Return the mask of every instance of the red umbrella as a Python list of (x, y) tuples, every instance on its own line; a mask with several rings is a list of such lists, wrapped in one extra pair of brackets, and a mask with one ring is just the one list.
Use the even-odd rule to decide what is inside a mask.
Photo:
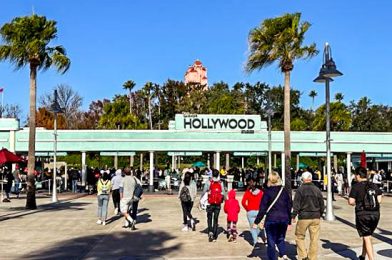
[(23, 162), (23, 159), (18, 156), (15, 154), (9, 151), (5, 148), (4, 148), (0, 150), (0, 164), (9, 163), (14, 163)]
[(360, 157), (360, 163), (361, 167), (367, 168), (365, 167), (367, 167), (366, 156), (365, 151), (363, 150)]

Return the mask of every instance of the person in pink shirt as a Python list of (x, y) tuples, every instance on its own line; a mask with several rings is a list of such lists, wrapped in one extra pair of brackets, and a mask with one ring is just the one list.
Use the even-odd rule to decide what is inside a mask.
[[(243, 196), (241, 203), (243, 207), (247, 212), (247, 218), (250, 226), (250, 230), (252, 237), (253, 242), (253, 246), (258, 250), (257, 242), (265, 244), (266, 240), (265, 235), (263, 238), (259, 238), (260, 231), (261, 231), (259, 227), (253, 228), (253, 224), (256, 217), (258, 213), (263, 195), (263, 191), (257, 188), (255, 179), (251, 178), (247, 179), (248, 186)], [(264, 232), (261, 233), (264, 234)]]
[(224, 211), (227, 215), (227, 229), (228, 241), (231, 242), (236, 242), (237, 236), (237, 230), (236, 226), (238, 219), (238, 215), (240, 211), (239, 201), (236, 198), (236, 193), (233, 189), (228, 192), (228, 198), (225, 202), (224, 207)]

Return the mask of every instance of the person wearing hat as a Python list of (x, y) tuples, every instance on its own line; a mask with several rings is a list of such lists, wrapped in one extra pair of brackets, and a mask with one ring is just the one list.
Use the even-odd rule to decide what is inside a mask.
[[(292, 219), (292, 223), (295, 223), (295, 219), (298, 215), (298, 220), (295, 231), (298, 260), (314, 260), (319, 258), (317, 257), (320, 229), (320, 219), (325, 209), (323, 197), (320, 189), (315, 186), (312, 181), (312, 174), (306, 170), (301, 176), (302, 184), (297, 190), (293, 203)], [(305, 240), (306, 231), (309, 230), (310, 236), (310, 241), (309, 250), (306, 249)]]

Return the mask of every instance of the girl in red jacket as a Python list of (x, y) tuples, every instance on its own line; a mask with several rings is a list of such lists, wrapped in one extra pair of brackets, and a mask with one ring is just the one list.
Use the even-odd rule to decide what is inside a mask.
[(230, 190), (228, 193), (228, 198), (225, 202), (224, 207), (224, 211), (227, 215), (227, 229), (228, 241), (231, 242), (236, 242), (237, 234), (237, 230), (236, 226), (238, 219), (238, 215), (240, 211), (239, 201), (235, 198), (236, 194), (235, 190)]

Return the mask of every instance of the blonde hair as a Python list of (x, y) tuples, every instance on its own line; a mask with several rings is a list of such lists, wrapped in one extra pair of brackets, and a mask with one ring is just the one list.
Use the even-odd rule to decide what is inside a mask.
[(282, 181), (280, 175), (275, 171), (273, 171), (269, 174), (268, 178), (268, 182), (267, 184), (269, 187), (274, 186), (278, 186), (282, 185)]

